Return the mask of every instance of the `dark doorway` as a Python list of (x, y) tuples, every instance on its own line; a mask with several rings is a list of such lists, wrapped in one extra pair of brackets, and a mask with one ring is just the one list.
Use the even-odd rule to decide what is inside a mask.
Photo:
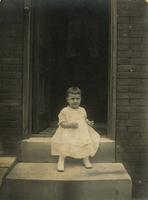
[(109, 23), (109, 0), (74, 0), (68, 0), (70, 1), (60, 0), (55, 1), (53, 0), (44, 1), (38, 0), (36, 4), (34, 1), (34, 50), (33, 73), (33, 132), (37, 132), (47, 128), (52, 121), (58, 121), (57, 116), (62, 107), (66, 105), (65, 100), (65, 94), (68, 87), (73, 86), (79, 86), (82, 90), (82, 104), (87, 110), (89, 119), (93, 120), (97, 123), (102, 123), (106, 124), (107, 120), (108, 82), (108, 73)]

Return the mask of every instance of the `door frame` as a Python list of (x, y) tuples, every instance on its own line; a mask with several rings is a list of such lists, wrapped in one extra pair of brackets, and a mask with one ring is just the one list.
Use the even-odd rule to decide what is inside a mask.
[(111, 0), (110, 3), (110, 36), (109, 41), (110, 39), (109, 54), (110, 59), (109, 57), (110, 64), (108, 72), (108, 102), (107, 127), (107, 134), (110, 138), (115, 139), (116, 135), (116, 90), (117, 82), (116, 84), (117, 74), (117, 0)]
[[(32, 79), (32, 66), (33, 66), (32, 62), (33, 52), (32, 54), (33, 48), (33, 26), (34, 22), (33, 17), (33, 0), (25, 0), (24, 3), (24, 42), (23, 69), (23, 80), (22, 107), (22, 121), (23, 137), (25, 138), (29, 137), (32, 133)], [(116, 135), (116, 80), (117, 58), (117, 0), (110, 0), (110, 32), (109, 37), (110, 35), (109, 42), (110, 40), (109, 53), (109, 58), (110, 64), (109, 62), (108, 79), (108, 93), (107, 126), (107, 133), (108, 137), (114, 139)]]
[(32, 47), (33, 39), (32, 41), (33, 33), (33, 21), (32, 17), (33, 17), (32, 11), (33, 13), (32, 4), (32, 0), (24, 0), (24, 12), (23, 21), (24, 25), (23, 28), (24, 32), (23, 55), (23, 71), (22, 90), (22, 134), (23, 138), (27, 138), (31, 136), (32, 132)]

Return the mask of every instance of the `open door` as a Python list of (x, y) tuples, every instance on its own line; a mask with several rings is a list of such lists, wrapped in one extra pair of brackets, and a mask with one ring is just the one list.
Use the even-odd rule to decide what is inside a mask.
[(90, 120), (94, 120), (97, 127), (103, 126), (103, 129), (106, 129), (107, 120), (108, 84), (108, 73), (109, 63), (108, 58), (109, 50), (108, 52), (109, 44), (109, 11), (110, 5), (108, 0), (84, 0), (83, 3), (78, 0), (71, 0), (67, 1), (48, 1), (48, 17), (49, 21), (48, 26), (49, 27), (48, 32), (49, 41), (51, 49), (50, 50), (54, 64), (52, 64), (51, 91), (52, 89), (52, 120), (58, 121), (57, 116), (62, 107), (66, 105), (65, 100), (66, 90), (72, 86), (78, 86), (82, 91), (82, 104), (86, 109)]

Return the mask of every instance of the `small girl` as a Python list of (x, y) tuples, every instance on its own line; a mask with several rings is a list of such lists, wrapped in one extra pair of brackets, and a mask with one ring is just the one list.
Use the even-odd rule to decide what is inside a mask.
[(92, 168), (92, 165), (89, 159), (89, 156), (94, 156), (99, 146), (100, 140), (100, 135), (90, 126), (93, 126), (93, 121), (88, 121), (87, 116), (85, 109), (82, 107), (80, 107), (81, 99), (81, 90), (76, 87), (72, 87), (67, 90), (67, 100), (68, 106), (62, 109), (58, 116), (59, 118), (59, 122), (58, 124), (59, 126), (51, 140), (51, 154), (54, 155), (58, 155), (59, 157), (57, 168), (58, 171), (63, 172), (64, 170), (64, 161), (66, 157), (71, 157), (79, 159), (83, 159), (84, 166), (87, 168)]

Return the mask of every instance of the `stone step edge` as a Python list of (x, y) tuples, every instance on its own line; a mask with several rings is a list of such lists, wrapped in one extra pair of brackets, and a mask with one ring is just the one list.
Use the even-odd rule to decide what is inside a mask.
[[(24, 139), (23, 138), (22, 143), (27, 143), (31, 142), (34, 143), (32, 142), (37, 143), (50, 143), (51, 141), (51, 137), (29, 137), (31, 138)], [(115, 141), (111, 139), (105, 137), (101, 137), (101, 143), (115, 143)]]
[(131, 178), (122, 163), (94, 163), (92, 169), (88, 169), (84, 168), (84, 166), (76, 164), (70, 164), (65, 166), (65, 172), (61, 173), (62, 172), (57, 172), (56, 167), (57, 165), (54, 163), (32, 163), (20, 162), (15, 165), (15, 166), (10, 172), (7, 176), (6, 179), (11, 180), (27, 180), (54, 181), (90, 181), (95, 180), (100, 181), (104, 180), (105, 181), (110, 180), (114, 181), (119, 180), (126, 180), (131, 181)]

